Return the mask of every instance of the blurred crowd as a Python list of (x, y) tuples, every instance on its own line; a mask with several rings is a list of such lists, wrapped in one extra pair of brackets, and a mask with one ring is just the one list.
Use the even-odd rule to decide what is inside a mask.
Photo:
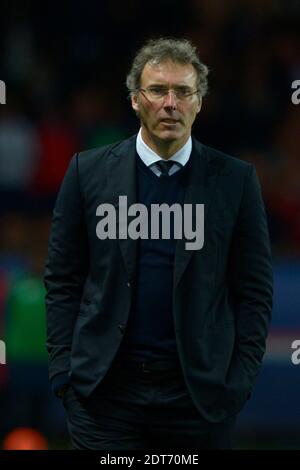
[(300, 255), (300, 108), (291, 103), (292, 81), (300, 79), (300, 2), (295, 0), (226, 0), (152, 1), (146, 5), (138, 0), (99, 2), (95, 0), (64, 2), (58, 4), (30, 1), (23, 3), (12, 0), (1, 5), (0, 28), (0, 79), (5, 81), (7, 90), (6, 103), (0, 107), (0, 339), (5, 339), (9, 361), (7, 367), (0, 366), (0, 412), (4, 418), (0, 425), (0, 439), (11, 429), (20, 426), (33, 426), (51, 439), (59, 432), (63, 433), (63, 413), (49, 391), (45, 345), (43, 270), (52, 211), (58, 189), (72, 155), (81, 150), (108, 144), (128, 137), (138, 130), (138, 123), (128, 100), (125, 81), (134, 53), (150, 37), (166, 36), (187, 37), (197, 46), (201, 58), (209, 67), (210, 90), (194, 128), (194, 134), (201, 142), (254, 164), (261, 182), (267, 213), (274, 256), (294, 257)]

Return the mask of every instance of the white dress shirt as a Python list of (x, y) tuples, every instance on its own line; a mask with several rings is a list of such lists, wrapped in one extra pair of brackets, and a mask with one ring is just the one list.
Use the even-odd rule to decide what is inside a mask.
[[(136, 141), (136, 149), (139, 156), (145, 165), (149, 167), (157, 176), (161, 176), (161, 172), (155, 164), (156, 162), (162, 160), (166, 161), (153, 151), (144, 141), (141, 134), (141, 130), (140, 128)], [(170, 176), (180, 169), (183, 166), (187, 163), (190, 157), (192, 148), (192, 140), (190, 135), (188, 141), (172, 156), (167, 160), (177, 162), (181, 165), (173, 165), (170, 170), (169, 174)]]

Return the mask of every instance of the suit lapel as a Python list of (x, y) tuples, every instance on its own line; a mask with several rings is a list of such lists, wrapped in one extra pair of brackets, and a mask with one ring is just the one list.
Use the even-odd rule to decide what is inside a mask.
[[(119, 196), (127, 196), (127, 208), (131, 205), (137, 202), (136, 173), (136, 135), (112, 149), (112, 153), (111, 158), (108, 159), (108, 181), (110, 181), (110, 185), (109, 189), (110, 193), (109, 198), (112, 204), (115, 206), (117, 218), (117, 238), (118, 238), (119, 228)], [(131, 283), (135, 276), (137, 249), (137, 241), (128, 237), (125, 239), (119, 239), (119, 243), (121, 251), (128, 274), (128, 277)], [(128, 225), (134, 217), (128, 217)]]
[[(220, 162), (217, 158), (211, 158), (203, 145), (199, 142), (193, 139), (193, 148), (191, 156), (191, 166), (188, 175), (187, 185), (184, 204), (197, 204), (204, 204), (204, 226), (207, 219), (207, 217), (214, 193), (215, 186)], [(183, 235), (183, 239), (177, 241), (174, 265), (174, 288), (176, 288), (191, 258), (196, 251), (197, 250), (185, 250), (185, 244), (188, 240)]]

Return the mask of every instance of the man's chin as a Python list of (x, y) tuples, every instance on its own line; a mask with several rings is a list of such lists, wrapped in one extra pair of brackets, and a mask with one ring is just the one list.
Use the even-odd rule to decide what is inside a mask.
[(170, 142), (178, 140), (182, 138), (182, 136), (180, 133), (173, 131), (169, 130), (165, 130), (163, 131), (159, 131), (161, 132), (157, 133), (157, 137), (161, 140), (166, 142)]

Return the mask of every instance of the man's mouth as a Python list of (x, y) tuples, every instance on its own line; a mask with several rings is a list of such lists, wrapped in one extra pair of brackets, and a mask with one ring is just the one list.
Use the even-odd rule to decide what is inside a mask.
[(175, 124), (180, 121), (173, 119), (167, 118), (165, 119), (161, 119), (161, 122), (168, 124)]

